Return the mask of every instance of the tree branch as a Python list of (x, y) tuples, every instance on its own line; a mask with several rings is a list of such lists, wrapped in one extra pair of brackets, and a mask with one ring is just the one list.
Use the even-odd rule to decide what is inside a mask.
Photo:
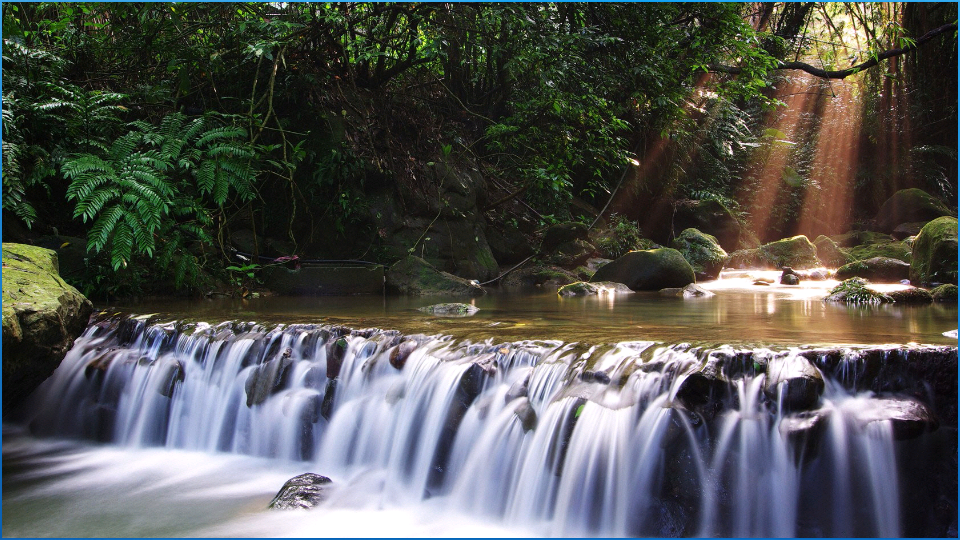
[[(949, 31), (956, 31), (959, 26), (955, 23), (951, 23), (932, 30), (928, 32), (914, 42), (901, 48), (891, 49), (883, 52), (858, 65), (841, 70), (826, 70), (801, 62), (781, 62), (773, 69), (778, 70), (794, 69), (804, 71), (818, 77), (828, 79), (842, 79), (877, 65), (882, 61), (892, 57), (899, 56), (915, 50), (920, 46), (938, 36)], [(711, 65), (709, 71), (736, 75), (742, 73), (742, 68), (729, 66)]]

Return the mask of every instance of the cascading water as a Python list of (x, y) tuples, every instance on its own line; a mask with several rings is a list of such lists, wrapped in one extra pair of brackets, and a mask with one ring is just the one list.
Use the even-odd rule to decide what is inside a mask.
[[(144, 318), (99, 316), (86, 330), (53, 376), (42, 385), (21, 412), (34, 434), (84, 438), (136, 447), (160, 446), (213, 453), (245, 454), (301, 463), (303, 468), (347, 483), (369, 500), (415, 500), (550, 536), (893, 536), (923, 534), (935, 526), (916, 518), (902, 519), (913, 482), (900, 480), (905, 445), (914, 450), (936, 425), (929, 409), (944, 409), (930, 389), (899, 378), (900, 389), (876, 374), (910, 358), (903, 350), (741, 350), (627, 341), (605, 349), (552, 341), (470, 343), (442, 337), (313, 325), (279, 325), (268, 329), (253, 323), (161, 323)], [(956, 348), (933, 351), (951, 358), (956, 371)]]

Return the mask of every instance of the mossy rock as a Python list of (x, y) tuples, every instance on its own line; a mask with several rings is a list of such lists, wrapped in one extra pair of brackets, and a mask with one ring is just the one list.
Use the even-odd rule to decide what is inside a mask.
[(549, 288), (555, 290), (564, 285), (580, 281), (579, 277), (570, 271), (554, 266), (539, 264), (525, 266), (510, 272), (503, 278), (500, 284), (504, 289), (517, 290), (541, 289)]
[(659, 290), (664, 288), (679, 287), (692, 283), (696, 280), (694, 270), (678, 250), (668, 248), (656, 249), (630, 252), (598, 269), (590, 281), (594, 283), (608, 281), (623, 283), (633, 290)]
[(673, 248), (679, 251), (692, 267), (698, 280), (709, 280), (716, 279), (727, 260), (728, 255), (718, 242), (716, 237), (702, 232), (694, 228), (686, 228), (673, 242)]
[(939, 302), (948, 302), (957, 303), (958, 297), (958, 286), (951, 284), (943, 284), (931, 290), (933, 300)]
[(741, 247), (742, 235), (742, 228), (734, 213), (719, 200), (712, 198), (697, 200), (683, 200), (676, 203), (674, 208), (673, 223), (673, 229), (683, 231), (692, 228), (712, 236), (717, 244), (727, 251), (732, 251)]
[(897, 226), (905, 223), (930, 221), (943, 216), (954, 216), (953, 211), (942, 202), (921, 189), (912, 188), (898, 191), (882, 204), (874, 220), (875, 225), (877, 230), (888, 233), (894, 231)]
[(386, 287), (388, 292), (411, 295), (438, 295), (475, 296), (485, 294), (485, 290), (475, 282), (438, 270), (423, 259), (411, 255), (399, 261), (390, 267), (386, 275)]
[(417, 308), (419, 311), (442, 317), (467, 317), (475, 314), (480, 310), (476, 306), (462, 303), (441, 303)]
[(549, 253), (559, 246), (577, 240), (588, 241), (589, 230), (586, 224), (576, 222), (567, 222), (553, 225), (546, 229), (541, 245), (541, 253)]
[(8, 412), (10, 406), (20, 401), (55, 370), (75, 340), (86, 327), (93, 308), (92, 304), (73, 287), (63, 281), (58, 274), (58, 261), (55, 251), (25, 244), (2, 243), (3, 272), (2, 326), (3, 364), (3, 409)]
[(886, 257), (875, 257), (869, 259), (852, 262), (840, 267), (835, 274), (836, 279), (843, 280), (853, 277), (860, 277), (874, 282), (887, 283), (897, 283), (909, 277), (910, 265), (900, 260)]
[(735, 251), (729, 255), (725, 267), (739, 269), (752, 269), (761, 268), (769, 266), (764, 260), (761, 255), (759, 248), (752, 248), (748, 249), (743, 249)]
[(925, 289), (913, 287), (913, 288), (889, 292), (888, 295), (895, 303), (902, 304), (928, 304), (933, 302), (933, 295)]
[(762, 258), (776, 268), (787, 266), (797, 269), (805, 269), (819, 266), (820, 262), (817, 256), (817, 249), (804, 234), (792, 237), (772, 242), (762, 245), (759, 249)]
[(823, 235), (819, 235), (814, 242), (817, 251), (817, 256), (823, 266), (831, 268), (838, 268), (846, 264), (854, 261), (855, 259), (848, 251), (841, 247), (832, 239)]
[(829, 237), (839, 246), (845, 248), (850, 248), (865, 244), (880, 244), (894, 241), (894, 238), (889, 234), (879, 232), (858, 230), (852, 230), (845, 233), (831, 236)]
[(564, 268), (570, 269), (574, 269), (584, 264), (590, 258), (595, 254), (596, 248), (591, 244), (581, 239), (576, 239), (556, 245), (551, 252), (542, 254), (544, 262)]
[(958, 219), (951, 217), (940, 217), (930, 222), (924, 226), (914, 243), (912, 260), (909, 274), (911, 282), (917, 285), (939, 283), (946, 283), (957, 284), (958, 270)]
[(891, 240), (882, 242), (862, 244), (849, 249), (848, 252), (855, 260), (863, 260), (881, 257), (897, 259), (906, 263), (910, 263), (912, 259), (912, 248), (905, 242)]
[(633, 292), (630, 288), (621, 283), (609, 282), (591, 282), (579, 281), (562, 286), (558, 290), (558, 295), (566, 297), (571, 296), (588, 296), (606, 294), (624, 294)]
[(889, 296), (869, 288), (866, 280), (858, 277), (854, 277), (841, 282), (831, 290), (829, 295), (823, 300), (827, 301), (841, 303), (853, 304), (874, 305), (893, 302), (893, 299)]

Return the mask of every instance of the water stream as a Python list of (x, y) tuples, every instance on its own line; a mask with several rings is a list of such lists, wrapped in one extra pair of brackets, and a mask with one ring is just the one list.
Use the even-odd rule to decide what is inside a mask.
[[(639, 296), (631, 299), (477, 299), (483, 318), (437, 320), (412, 310), (417, 300), (354, 299), (352, 303), (382, 302), (361, 316), (346, 309), (302, 323), (292, 299), (220, 305), (220, 318), (193, 307), (189, 318), (156, 304), (150, 317), (102, 312), (88, 328), (59, 368), (3, 428), (3, 530), (5, 536), (923, 536), (956, 534), (956, 412), (917, 371), (924, 363), (944, 362), (956, 372), (956, 341), (941, 335), (956, 323), (956, 308), (861, 312), (825, 306), (808, 293), (749, 291), (727, 294), (717, 285), (717, 298), (689, 301)], [(285, 480), (307, 471), (333, 478), (326, 502), (308, 511), (278, 511), (265, 508)], [(754, 328), (779, 312), (778, 327), (750, 335), (746, 320), (752, 311)], [(299, 306), (336, 306), (342, 299), (299, 300)], [(897, 412), (919, 410), (948, 420), (920, 420)], [(230, 311), (251, 309), (259, 306), (255, 323)], [(682, 322), (720, 317), (721, 322), (690, 327)], [(790, 344), (797, 331), (808, 338)], [(767, 295), (778, 295), (768, 310)]]

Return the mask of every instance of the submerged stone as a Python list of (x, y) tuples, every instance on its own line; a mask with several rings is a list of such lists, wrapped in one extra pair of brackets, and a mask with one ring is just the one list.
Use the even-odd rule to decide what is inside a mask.
[(330, 478), (313, 473), (304, 473), (288, 480), (269, 504), (267, 508), (280, 510), (295, 509), (307, 509), (315, 507), (326, 500), (332, 480)]
[(465, 317), (472, 316), (480, 310), (476, 306), (460, 303), (442, 303), (416, 308), (420, 311), (438, 316), (451, 317)]
[(585, 296), (611, 294), (625, 294), (634, 292), (630, 288), (621, 283), (609, 282), (589, 282), (581, 281), (565, 285), (558, 290), (559, 296)]
[(695, 284), (690, 284), (681, 288), (668, 288), (662, 289), (658, 292), (661, 296), (680, 297), (685, 299), (696, 298), (707, 298), (715, 296), (715, 293), (707, 290)]

